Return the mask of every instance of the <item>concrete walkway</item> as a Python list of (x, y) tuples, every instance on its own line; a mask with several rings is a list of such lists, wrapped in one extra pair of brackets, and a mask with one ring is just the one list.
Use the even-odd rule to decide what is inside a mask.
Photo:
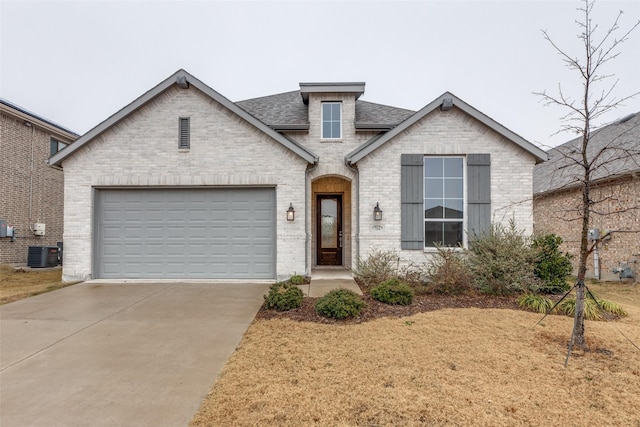
[(362, 291), (354, 280), (351, 271), (343, 267), (318, 267), (312, 270), (310, 284), (298, 286), (303, 292), (305, 296), (314, 297), (321, 297), (333, 289), (342, 288), (349, 289), (362, 296)]
[(269, 284), (175, 283), (86, 283), (0, 306), (0, 423), (1, 427), (26, 426), (187, 426), (228, 358), (234, 351), (262, 303)]

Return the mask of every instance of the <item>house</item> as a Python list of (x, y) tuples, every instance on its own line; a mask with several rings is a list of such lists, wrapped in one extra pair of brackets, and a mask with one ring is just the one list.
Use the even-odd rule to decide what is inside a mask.
[(534, 165), (547, 157), (544, 152), (448, 92), (416, 112), (360, 100), (366, 85), (360, 82), (322, 83), (301, 83), (299, 90), (234, 103), (185, 71), (180, 70), (81, 137), (76, 143), (51, 158), (51, 164), (65, 167), (65, 280), (133, 278), (281, 279), (296, 274), (310, 274), (316, 266), (337, 265), (349, 268), (373, 249), (398, 250), (404, 259), (422, 262), (437, 242), (449, 245), (466, 244), (468, 230), (482, 230), (493, 220), (506, 221), (513, 218), (525, 229), (532, 230), (532, 174)]
[[(627, 116), (616, 122), (592, 132), (587, 152), (588, 159), (597, 159), (593, 165), (591, 198), (595, 203), (590, 216), (592, 232), (605, 237), (596, 247), (598, 256), (596, 261), (593, 255), (588, 258), (588, 276), (606, 280), (618, 280), (618, 276), (612, 273), (612, 269), (619, 267), (620, 263), (637, 260), (630, 265), (638, 277), (640, 272), (640, 226), (640, 112)], [(534, 223), (536, 231), (556, 233), (563, 239), (563, 249), (574, 255), (574, 268), (577, 268), (582, 223), (579, 208), (583, 197), (579, 185), (580, 174), (584, 173), (574, 160), (581, 152), (581, 138), (577, 138), (548, 151), (550, 161), (537, 165), (534, 171)]]
[[(57, 124), (6, 100), (0, 98), (0, 149), (1, 155), (0, 180), (0, 264), (27, 265), (28, 246), (56, 246), (63, 238), (63, 173), (60, 167), (48, 167), (47, 160), (50, 156), (59, 151), (78, 138), (77, 134)], [(36, 236), (35, 224), (39, 224), (40, 229)]]

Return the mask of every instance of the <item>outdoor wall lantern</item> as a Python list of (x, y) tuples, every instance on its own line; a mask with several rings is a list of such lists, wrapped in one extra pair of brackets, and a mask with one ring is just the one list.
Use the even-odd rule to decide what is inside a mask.
[(287, 211), (286, 212), (287, 221), (294, 221), (295, 214), (295, 210), (291, 202), (290, 205)]
[(381, 221), (382, 219), (382, 211), (379, 206), (379, 203), (377, 202), (375, 207), (374, 208), (373, 213), (373, 217), (375, 221)]

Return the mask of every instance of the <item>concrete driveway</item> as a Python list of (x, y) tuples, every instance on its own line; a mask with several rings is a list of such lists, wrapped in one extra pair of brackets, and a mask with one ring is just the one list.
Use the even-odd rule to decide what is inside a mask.
[(24, 426), (187, 426), (227, 359), (234, 351), (262, 303), (269, 284), (232, 283), (109, 283), (87, 282), (46, 294), (0, 306), (0, 423), (1, 427)]

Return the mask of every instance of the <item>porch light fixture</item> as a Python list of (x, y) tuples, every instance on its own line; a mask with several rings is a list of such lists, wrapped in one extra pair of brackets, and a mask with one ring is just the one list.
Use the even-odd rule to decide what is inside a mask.
[(379, 206), (379, 203), (377, 202), (375, 207), (374, 208), (373, 213), (373, 217), (375, 221), (381, 221), (382, 219), (382, 211)]
[(286, 212), (286, 215), (287, 221), (294, 221), (295, 214), (295, 210), (291, 202), (290, 205)]

